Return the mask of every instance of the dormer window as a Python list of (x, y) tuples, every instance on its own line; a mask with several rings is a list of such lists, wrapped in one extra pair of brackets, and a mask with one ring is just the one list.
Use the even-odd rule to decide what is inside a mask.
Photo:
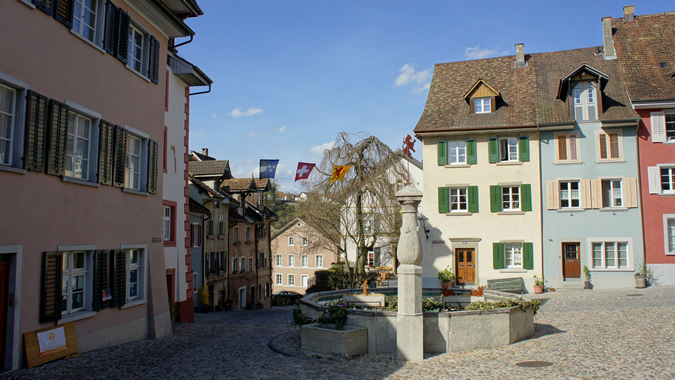
[(574, 113), (576, 121), (592, 121), (597, 120), (597, 108), (595, 91), (595, 87), (589, 82), (582, 82), (575, 85), (573, 89)]
[(477, 113), (487, 113), (491, 112), (491, 98), (487, 97), (483, 98), (475, 98), (474, 101), (474, 112)]
[(560, 80), (557, 98), (566, 102), (568, 107), (570, 117), (572, 117), (578, 122), (596, 121), (603, 112), (602, 101), (602, 92), (609, 80), (609, 76), (589, 66), (584, 64)]

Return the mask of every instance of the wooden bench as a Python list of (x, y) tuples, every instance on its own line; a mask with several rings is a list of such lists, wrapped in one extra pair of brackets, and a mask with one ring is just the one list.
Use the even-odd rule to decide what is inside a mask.
[(511, 278), (499, 279), (487, 280), (487, 286), (489, 290), (516, 293), (523, 294), (525, 289), (526, 289), (524, 280), (521, 276), (516, 278)]

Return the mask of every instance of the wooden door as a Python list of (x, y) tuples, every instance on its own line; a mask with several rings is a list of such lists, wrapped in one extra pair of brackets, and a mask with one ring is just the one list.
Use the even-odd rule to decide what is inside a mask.
[(0, 369), (4, 369), (4, 363), (6, 339), (6, 327), (8, 303), (9, 267), (9, 262), (0, 262)]
[(457, 283), (468, 284), (475, 284), (475, 249), (461, 249), (457, 248), (455, 253), (456, 261), (456, 269)]
[(563, 243), (562, 247), (563, 253), (563, 274), (565, 279), (571, 278), (574, 279), (580, 279), (580, 243)]

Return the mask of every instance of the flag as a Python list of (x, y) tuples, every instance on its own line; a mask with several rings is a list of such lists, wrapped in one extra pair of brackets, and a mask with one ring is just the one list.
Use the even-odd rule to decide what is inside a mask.
[(344, 180), (344, 177), (347, 172), (351, 167), (352, 166), (334, 166), (333, 171), (331, 178), (330, 183), (340, 180), (340, 181)]
[(260, 159), (259, 179), (270, 178), (274, 178), (276, 170), (279, 160), (272, 160)]
[(312, 163), (308, 163), (298, 162), (298, 167), (296, 171), (295, 181), (297, 181), (303, 179), (308, 179), (309, 175), (315, 166), (316, 165)]

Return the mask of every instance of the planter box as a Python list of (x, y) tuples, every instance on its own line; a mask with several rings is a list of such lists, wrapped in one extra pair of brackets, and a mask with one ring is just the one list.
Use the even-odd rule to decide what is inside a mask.
[(368, 351), (368, 328), (345, 325), (343, 330), (338, 330), (328, 327), (322, 327), (319, 323), (301, 326), (301, 351), (304, 356), (325, 358), (339, 360), (347, 360)]
[(343, 302), (349, 305), (361, 306), (380, 307), (385, 307), (385, 294), (374, 294), (372, 295), (343, 295)]
[(473, 302), (485, 301), (485, 296), (443, 296), (441, 300), (443, 307), (457, 306), (458, 303), (463, 307)]

